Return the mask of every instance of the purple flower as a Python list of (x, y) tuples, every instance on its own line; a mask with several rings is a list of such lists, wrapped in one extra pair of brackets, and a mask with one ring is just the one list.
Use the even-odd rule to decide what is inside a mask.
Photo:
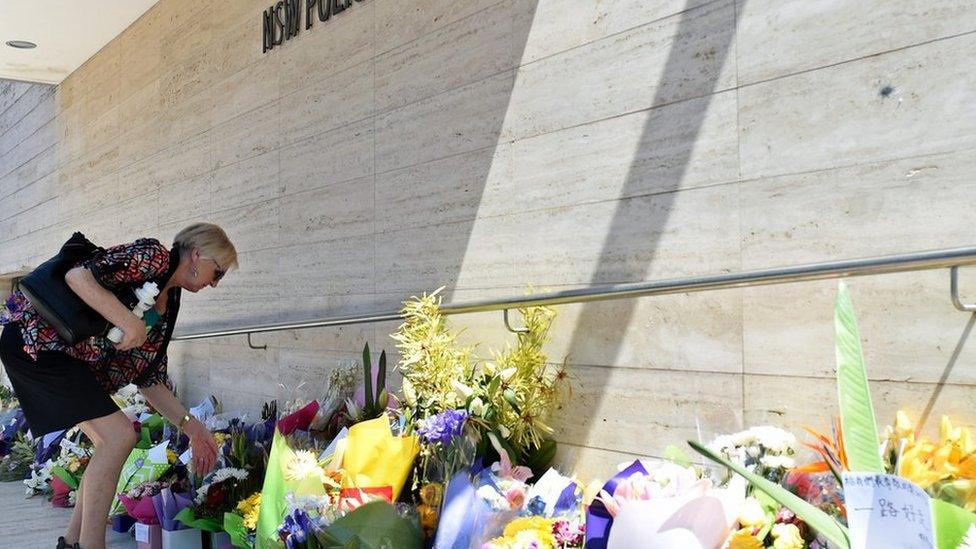
[(528, 512), (532, 515), (537, 515), (542, 516), (545, 512), (546, 504), (542, 497), (537, 495), (530, 500), (526, 506)]
[(439, 443), (445, 446), (449, 445), (453, 439), (461, 434), (465, 423), (470, 415), (466, 410), (449, 410), (426, 418), (418, 429), (418, 432), (428, 444), (434, 444)]
[(298, 549), (303, 547), (309, 534), (311, 534), (311, 525), (309, 515), (304, 511), (299, 509), (294, 511), (291, 515), (286, 516), (283, 523), (278, 532), (280, 537), (285, 543), (286, 549)]

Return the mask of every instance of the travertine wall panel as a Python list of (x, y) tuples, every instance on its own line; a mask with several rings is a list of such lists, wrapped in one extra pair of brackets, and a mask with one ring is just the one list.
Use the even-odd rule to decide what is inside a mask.
[[(0, 81), (0, 272), (16, 272), (45, 260), (77, 228), (104, 245), (151, 235), (167, 241), (191, 219), (222, 223), (239, 246), (241, 267), (215, 289), (185, 296), (181, 330), (229, 327), (394, 309), (407, 297), (445, 285), (446, 300), (472, 300), (550, 290), (970, 245), (976, 119), (973, 62), (976, 10), (970, 3), (924, 1), (610, 0), (366, 0), (265, 54), (261, 52), (261, 13), (267, 2), (206, 3), (163, 0), (57, 87)], [(553, 424), (562, 447), (557, 463), (587, 475), (604, 474), (617, 460), (660, 453), (667, 445), (760, 422), (817, 426), (834, 412), (832, 316), (834, 281), (560, 307), (549, 348), (550, 361), (568, 365), (571, 394)], [(971, 317), (954, 311), (947, 299), (948, 273), (931, 271), (850, 280), (880, 418), (885, 422), (899, 406), (932, 419), (943, 412), (971, 425), (976, 386)], [(263, 400), (313, 396), (330, 370), (355, 362), (364, 341), (397, 357), (389, 336), (399, 323), (386, 323), (254, 336), (267, 350), (249, 349), (243, 336), (173, 344), (170, 371), (187, 401), (218, 393), (227, 408), (257, 413)], [(450, 318), (482, 355), (513, 342), (498, 313)], [(963, 290), (973, 296), (976, 276), (964, 271)]]

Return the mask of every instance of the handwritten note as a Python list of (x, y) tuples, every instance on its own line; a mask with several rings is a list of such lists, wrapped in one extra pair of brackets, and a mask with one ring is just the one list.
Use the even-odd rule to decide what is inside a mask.
[(930, 507), (930, 497), (918, 486), (902, 478), (892, 475), (864, 473), (843, 473), (844, 491), (852, 549), (892, 548), (909, 549), (932, 549), (936, 548)]

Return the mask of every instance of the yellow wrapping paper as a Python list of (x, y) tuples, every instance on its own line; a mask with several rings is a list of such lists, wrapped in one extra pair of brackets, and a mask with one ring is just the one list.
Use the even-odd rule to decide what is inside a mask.
[(375, 419), (358, 423), (351, 427), (342, 447), (337, 450), (337, 454), (341, 452), (342, 466), (345, 472), (343, 488), (369, 488), (392, 487), (393, 502), (398, 499), (420, 448), (418, 437), (413, 435), (399, 437), (392, 435), (389, 418), (385, 415)]

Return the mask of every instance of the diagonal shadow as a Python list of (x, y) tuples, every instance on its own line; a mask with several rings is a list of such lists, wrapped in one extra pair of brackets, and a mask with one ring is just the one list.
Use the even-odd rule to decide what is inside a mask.
[[(690, 0), (684, 11), (652, 104), (659, 107), (650, 111), (634, 160), (628, 171), (614, 215), (607, 231), (596, 268), (591, 277), (591, 285), (613, 282), (645, 280), (649, 264), (630, 263), (621, 269), (620, 257), (639, 242), (641, 249), (655, 249), (664, 234), (675, 198), (688, 169), (694, 147), (711, 103), (711, 94), (717, 90), (724, 65), (733, 45), (736, 27), (735, 4), (728, 1), (730, 20), (720, 36), (703, 36), (697, 16), (704, 10), (713, 9), (722, 1), (689, 10)], [(593, 344), (594, 333), (602, 338), (600, 345), (608, 360), (613, 360), (620, 351), (637, 306), (637, 300), (629, 299), (614, 302), (613, 314), (606, 314), (606, 304), (587, 304), (583, 306), (568, 347), (568, 360)], [(674, 127), (680, 127), (681, 147), (671, 157), (674, 168), (663, 175), (651, 175), (659, 180), (650, 185), (636, 162), (641, 156), (640, 148), (658, 145), (670, 134), (673, 140)], [(601, 375), (586, 379), (594, 400), (588, 408), (596, 411), (602, 400), (613, 397), (607, 393), (610, 375)], [(601, 420), (596, 414), (572, 414), (582, 439), (571, 443), (585, 445)], [(695, 74), (694, 94), (675, 108), (665, 106), (669, 100), (665, 94), (686, 82), (690, 74)], [(630, 206), (628, 198), (640, 195), (640, 189), (655, 188), (653, 212)], [(709, 61), (697, 73), (689, 71), (700, 68), (702, 55)], [(738, 0), (739, 9), (746, 0)], [(689, 56), (688, 49), (696, 52)]]
[(950, 358), (940, 378), (919, 419), (917, 426), (917, 431), (920, 432), (924, 427), (963, 349), (976, 323), (976, 312), (970, 317)]

